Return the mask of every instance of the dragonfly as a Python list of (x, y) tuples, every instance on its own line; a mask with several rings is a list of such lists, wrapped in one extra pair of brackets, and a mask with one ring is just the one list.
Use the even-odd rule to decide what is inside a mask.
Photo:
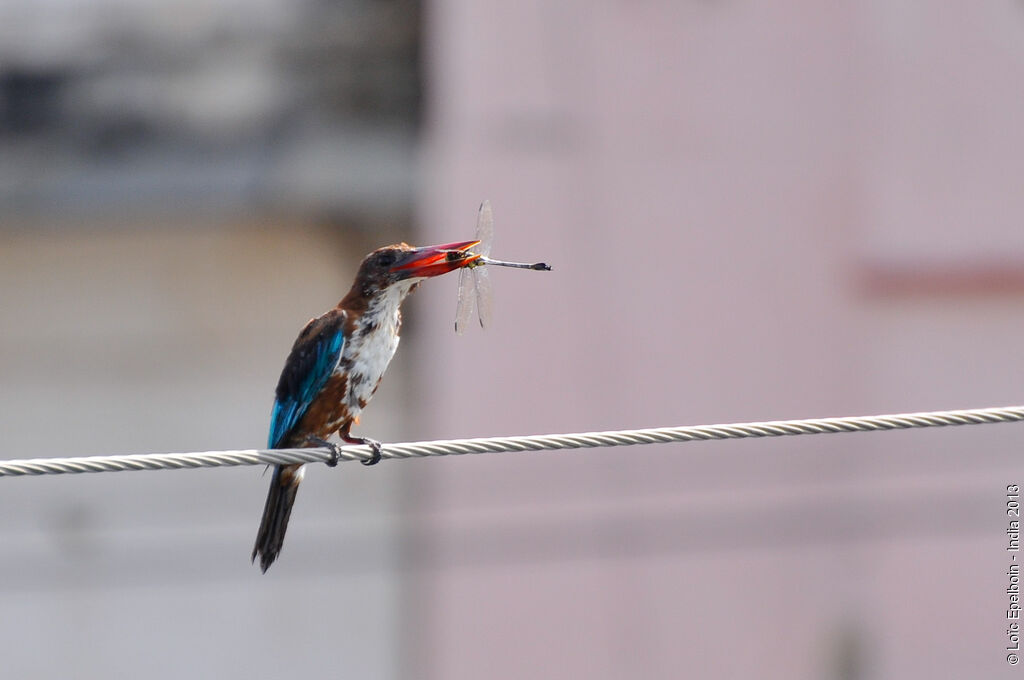
[(458, 302), (455, 323), (456, 334), (463, 334), (471, 319), (475, 307), (481, 328), (485, 328), (490, 324), (492, 316), (492, 290), (487, 265), (546, 271), (550, 271), (551, 267), (545, 263), (522, 263), (497, 260), (489, 258), (494, 234), (494, 225), (493, 212), (489, 200), (484, 200), (479, 209), (477, 224), (476, 239), (480, 244), (469, 251), (476, 258), (460, 269), (458, 292)]

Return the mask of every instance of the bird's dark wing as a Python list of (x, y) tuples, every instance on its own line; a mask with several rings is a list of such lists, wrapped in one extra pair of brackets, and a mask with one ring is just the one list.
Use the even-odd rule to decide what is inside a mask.
[(345, 340), (344, 333), (345, 311), (334, 309), (321, 316), (311, 320), (299, 335), (287, 359), (276, 389), (276, 397), (272, 412), (268, 446), (273, 449), (279, 447), (307, 410), (334, 370), (341, 356)]

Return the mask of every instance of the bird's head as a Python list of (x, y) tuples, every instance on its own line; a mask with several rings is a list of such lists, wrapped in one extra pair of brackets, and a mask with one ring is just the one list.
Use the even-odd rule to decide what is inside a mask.
[(472, 263), (479, 259), (479, 255), (468, 251), (480, 241), (465, 241), (417, 248), (404, 243), (382, 247), (367, 255), (360, 266), (356, 279), (357, 286), (364, 296), (370, 296), (401, 282), (405, 282), (409, 288), (420, 280), (448, 273)]

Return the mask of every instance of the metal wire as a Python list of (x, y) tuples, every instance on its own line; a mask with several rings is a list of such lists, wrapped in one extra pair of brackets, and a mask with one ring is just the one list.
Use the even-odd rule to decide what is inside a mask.
[[(695, 441), (874, 431), (1015, 422), (1024, 420), (1024, 405), (980, 409), (867, 416), (760, 422), (563, 434), (427, 441), (384, 445), (381, 458), (394, 459), (483, 453), (573, 449)], [(331, 459), (331, 451), (325, 448), (208, 451), (204, 452), (24, 459), (0, 461), (0, 476), (12, 476), (175, 469), (296, 463), (325, 463)], [(367, 460), (372, 456), (368, 446), (341, 446), (339, 461)]]

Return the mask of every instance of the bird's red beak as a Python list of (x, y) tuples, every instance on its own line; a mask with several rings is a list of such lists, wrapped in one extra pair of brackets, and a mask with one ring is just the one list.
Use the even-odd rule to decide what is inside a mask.
[(470, 248), (479, 244), (479, 240), (473, 240), (416, 248), (409, 251), (391, 268), (391, 272), (401, 272), (410, 278), (417, 277), (430, 277), (444, 274), (465, 266), (479, 259), (480, 255), (468, 252)]

